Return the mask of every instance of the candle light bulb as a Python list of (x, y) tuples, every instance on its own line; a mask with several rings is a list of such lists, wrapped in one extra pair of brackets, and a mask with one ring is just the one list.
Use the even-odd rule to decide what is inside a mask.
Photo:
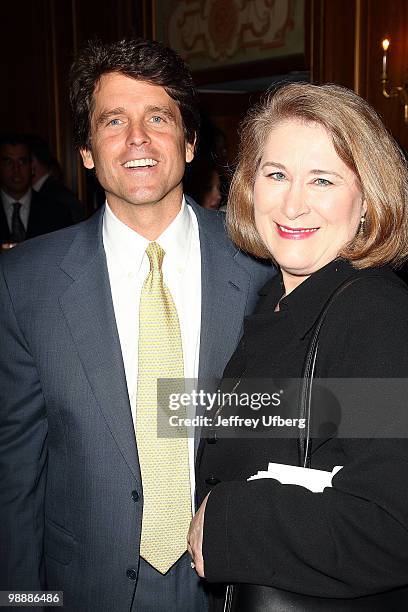
[(382, 47), (385, 53), (388, 49), (390, 44), (390, 40), (386, 38), (382, 42)]

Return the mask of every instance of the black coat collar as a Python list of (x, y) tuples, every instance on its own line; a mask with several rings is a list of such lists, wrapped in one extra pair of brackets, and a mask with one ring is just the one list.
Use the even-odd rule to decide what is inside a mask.
[(281, 273), (279, 274), (260, 291), (260, 295), (264, 297), (260, 302), (257, 312), (261, 316), (274, 310), (278, 301), (280, 300), (280, 311), (289, 313), (296, 334), (301, 340), (314, 325), (329, 298), (342, 283), (348, 279), (357, 276), (370, 276), (378, 274), (378, 268), (372, 268), (361, 270), (354, 268), (350, 262), (342, 259), (336, 259), (317, 271), (304, 281), (286, 297), (282, 298), (284, 291)]

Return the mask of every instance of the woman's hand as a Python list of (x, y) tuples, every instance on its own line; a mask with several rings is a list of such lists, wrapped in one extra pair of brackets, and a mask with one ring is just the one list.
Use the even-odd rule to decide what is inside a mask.
[(203, 533), (205, 510), (209, 495), (208, 493), (191, 522), (187, 538), (187, 548), (192, 560), (192, 567), (194, 567), (198, 575), (203, 578), (205, 577), (204, 572), (204, 561), (202, 553)]

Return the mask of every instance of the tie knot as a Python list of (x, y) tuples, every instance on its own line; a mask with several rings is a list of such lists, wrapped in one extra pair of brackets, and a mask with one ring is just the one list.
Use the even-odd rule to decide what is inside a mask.
[(20, 202), (15, 202), (11, 205), (13, 206), (13, 211), (17, 213), (19, 213), (21, 206), (22, 206)]
[(146, 249), (146, 253), (149, 259), (150, 263), (150, 267), (151, 271), (161, 271), (162, 264), (165, 252), (157, 242), (151, 242)]

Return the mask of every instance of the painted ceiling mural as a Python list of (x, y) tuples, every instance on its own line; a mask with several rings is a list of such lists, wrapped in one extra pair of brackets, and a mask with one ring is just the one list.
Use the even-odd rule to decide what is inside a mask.
[(290, 55), (304, 53), (304, 0), (159, 0), (156, 5), (156, 37), (178, 50), (193, 70), (206, 69)]

